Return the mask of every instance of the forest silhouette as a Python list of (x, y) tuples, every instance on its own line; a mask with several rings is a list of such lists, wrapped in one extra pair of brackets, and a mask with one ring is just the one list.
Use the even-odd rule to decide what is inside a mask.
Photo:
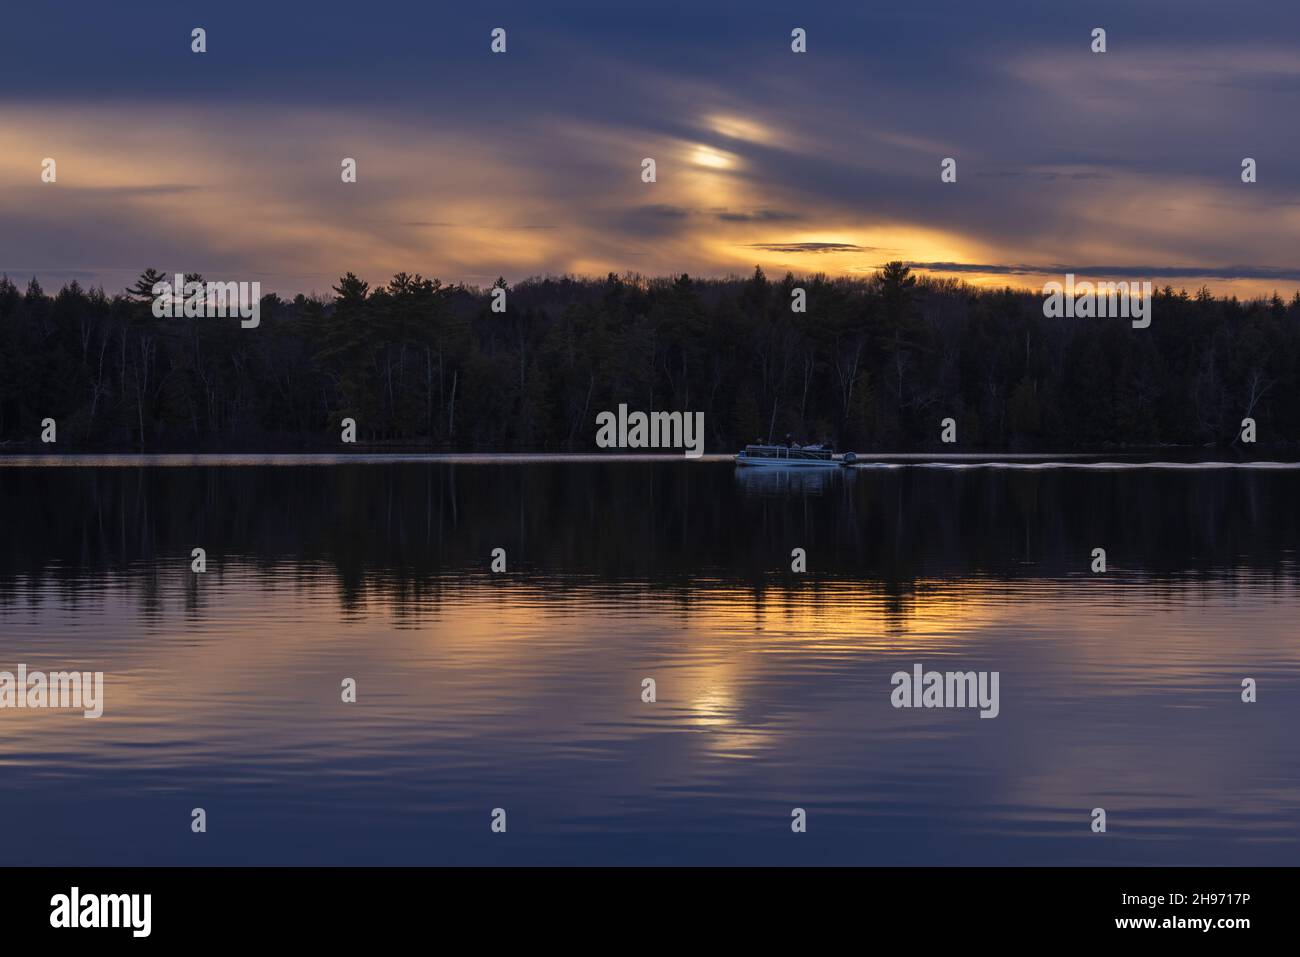
[[(492, 311), (493, 291), (400, 273), (376, 288), (348, 272), (327, 296), (261, 297), (261, 325), (245, 330), (235, 318), (155, 318), (152, 288), (165, 275), (150, 268), (130, 289), (112, 296), (72, 281), (51, 296), (33, 278), (24, 289), (0, 278), (0, 442), (7, 451), (350, 449), (339, 441), (341, 420), (355, 419), (358, 449), (513, 451), (595, 451), (595, 415), (625, 402), (631, 409), (705, 412), (706, 452), (729, 452), (756, 440), (827, 440), (854, 451), (1083, 450), (1166, 445), (1227, 447), (1238, 444), (1243, 418), (1254, 418), (1261, 447), (1300, 442), (1300, 295), (1246, 301), (1164, 288), (1155, 292), (1151, 328), (1135, 329), (1123, 318), (1044, 318), (1041, 295), (1019, 289), (983, 290), (958, 282), (914, 275), (904, 263), (890, 263), (868, 278), (742, 276), (718, 279), (625, 276), (533, 278), (507, 288), (505, 312)], [(951, 416), (957, 423), (957, 444), (940, 445), (940, 421)], [(43, 419), (57, 422), (57, 444), (40, 444)], [(806, 290), (807, 311), (791, 311), (794, 289)]]

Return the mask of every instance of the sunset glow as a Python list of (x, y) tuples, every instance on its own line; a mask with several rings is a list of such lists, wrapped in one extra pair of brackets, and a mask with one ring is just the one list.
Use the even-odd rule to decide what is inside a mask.
[[(710, 71), (666, 70), (649, 51), (626, 49), (597, 25), (583, 27), (582, 84), (556, 68), (558, 28), (525, 9), (514, 12), (529, 83), (520, 87), (503, 64), (460, 43), (453, 57), (433, 58), (400, 35), (385, 34), (391, 75), (384, 98), (327, 78), (327, 63), (305, 46), (268, 50), (258, 36), (222, 48), (224, 79), (183, 95), (140, 67), (106, 69), (93, 42), (106, 34), (129, 44), (130, 28), (106, 14), (58, 39), (69, 60), (42, 86), (22, 47), (0, 69), (0, 186), (0, 272), (56, 286), (72, 278), (117, 292), (147, 266), (257, 276), (279, 293), (325, 291), (348, 268), (376, 283), (403, 269), (469, 284), (565, 273), (745, 274), (755, 266), (804, 274), (868, 275), (890, 258), (979, 286), (1040, 287), (1045, 277), (1109, 269), (1170, 285), (1251, 296), (1300, 287), (1300, 270), (1287, 258), (1299, 228), (1300, 176), (1284, 168), (1288, 132), (1252, 128), (1245, 116), (1266, 114), (1274, 82), (1295, 75), (1294, 53), (1230, 38), (1222, 50), (1142, 30), (1099, 71), (1086, 46), (1068, 47), (1055, 23), (1025, 27), (1011, 50), (987, 48), (978, 14), (956, 6), (920, 49), (904, 29), (869, 59), (822, 33), (806, 70), (780, 70), (790, 52), (768, 38), (741, 61), (711, 59)], [(312, 41), (365, 47), (376, 42), (327, 17), (311, 29)], [(17, 10), (15, 31), (47, 49), (58, 26)], [(183, 47), (160, 62), (182, 88), (201, 82)], [(1239, 158), (1253, 153), (1262, 165), (1259, 187), (1242, 187)], [(344, 156), (357, 159), (358, 182), (343, 189), (337, 171)], [(674, 35), (679, 50), (707, 49), (709, 36)], [(648, 155), (658, 162), (657, 182), (640, 182), (639, 162)], [(158, 29), (189, 30), (179, 14), (163, 10)], [(957, 182), (940, 183), (940, 159), (957, 159)], [(44, 157), (59, 161), (57, 184), (39, 180)], [(449, 87), (457, 90), (427, 105), (421, 89)], [(1195, 90), (1196, 123), (1180, 119), (1190, 105)], [(1184, 64), (1204, 59), (1206, 70), (1189, 75)], [(1206, 129), (1222, 144), (1207, 153)]]

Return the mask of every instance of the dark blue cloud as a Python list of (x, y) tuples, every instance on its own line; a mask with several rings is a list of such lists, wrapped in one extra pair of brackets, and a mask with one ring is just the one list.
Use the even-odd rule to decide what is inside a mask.
[(1164, 279), (1245, 280), (1255, 279), (1285, 281), (1300, 281), (1300, 266), (1275, 268), (1243, 265), (1217, 266), (1199, 266), (1152, 264), (1101, 265), (1089, 264), (1005, 264), (938, 262), (907, 262), (913, 269), (942, 273), (963, 273), (1016, 276), (1061, 276), (1071, 273), (1081, 278)]

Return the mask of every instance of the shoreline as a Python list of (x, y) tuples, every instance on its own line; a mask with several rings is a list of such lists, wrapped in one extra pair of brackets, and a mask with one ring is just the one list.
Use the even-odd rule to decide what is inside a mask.
[[(734, 462), (734, 453), (713, 453), (694, 458), (678, 454), (591, 453), (385, 452), (349, 452), (190, 452), (0, 453), (0, 468), (79, 467), (215, 467), (367, 465), (404, 464), (496, 465), (696, 462), (717, 464)], [(926, 453), (920, 452), (858, 453), (858, 462), (842, 471), (853, 472), (884, 468), (939, 468), (962, 469), (989, 468), (1036, 470), (1054, 469), (1107, 470), (1157, 469), (1300, 469), (1300, 460), (1199, 458), (1180, 460), (1149, 450), (1145, 452), (1113, 453), (1075, 452), (1051, 453)], [(789, 474), (792, 470), (776, 466), (748, 470), (755, 474)]]

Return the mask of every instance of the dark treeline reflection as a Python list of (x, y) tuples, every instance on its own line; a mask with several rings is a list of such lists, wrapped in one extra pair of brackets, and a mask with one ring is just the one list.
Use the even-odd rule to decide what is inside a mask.
[[(1289, 470), (1031, 470), (900, 468), (811, 475), (737, 470), (729, 463), (553, 463), (383, 465), (0, 469), (0, 601), (16, 602), (40, 584), (60, 584), (69, 596), (106, 575), (129, 574), (148, 606), (166, 583), (184, 582), (197, 608), (202, 599), (189, 570), (191, 548), (206, 548), (209, 574), (221, 574), (226, 562), (268, 569), (267, 583), (291, 581), (293, 570), (336, 573), (345, 606), (372, 595), (403, 602), (430, 599), (488, 576), (492, 548), (507, 549), (509, 579), (549, 590), (599, 583), (638, 583), (687, 594), (702, 579), (752, 589), (817, 586), (827, 580), (863, 581), (905, 599), (925, 579), (979, 577), (1022, 578), (1088, 576), (1091, 549), (1105, 547), (1112, 575), (1162, 577), (1250, 569), (1255, 577), (1289, 574), (1300, 527), (1300, 472)], [(790, 574), (790, 553), (797, 546), (808, 551), (808, 575)]]
[[(504, 312), (492, 312), (490, 292), (402, 273), (375, 287), (349, 272), (328, 297), (262, 298), (259, 326), (245, 330), (237, 319), (155, 318), (152, 271), (125, 293), (112, 296), (71, 283), (53, 295), (0, 277), (0, 444), (37, 445), (46, 417), (58, 422), (58, 449), (337, 449), (342, 418), (355, 419), (358, 441), (378, 446), (504, 451), (593, 451), (597, 412), (617, 409), (703, 412), (708, 451), (732, 451), (756, 439), (835, 440), (843, 449), (937, 449), (942, 418), (956, 419), (962, 448), (1072, 450), (1119, 446), (1234, 444), (1246, 417), (1256, 419), (1260, 443), (1300, 442), (1300, 296), (1244, 302), (1165, 288), (1155, 294), (1149, 329), (1133, 329), (1127, 319), (1044, 318), (1043, 296), (915, 277), (903, 263), (891, 263), (873, 277), (830, 279), (822, 275), (717, 279), (620, 277), (532, 279), (509, 288)], [(795, 287), (806, 291), (807, 312), (791, 311)]]

